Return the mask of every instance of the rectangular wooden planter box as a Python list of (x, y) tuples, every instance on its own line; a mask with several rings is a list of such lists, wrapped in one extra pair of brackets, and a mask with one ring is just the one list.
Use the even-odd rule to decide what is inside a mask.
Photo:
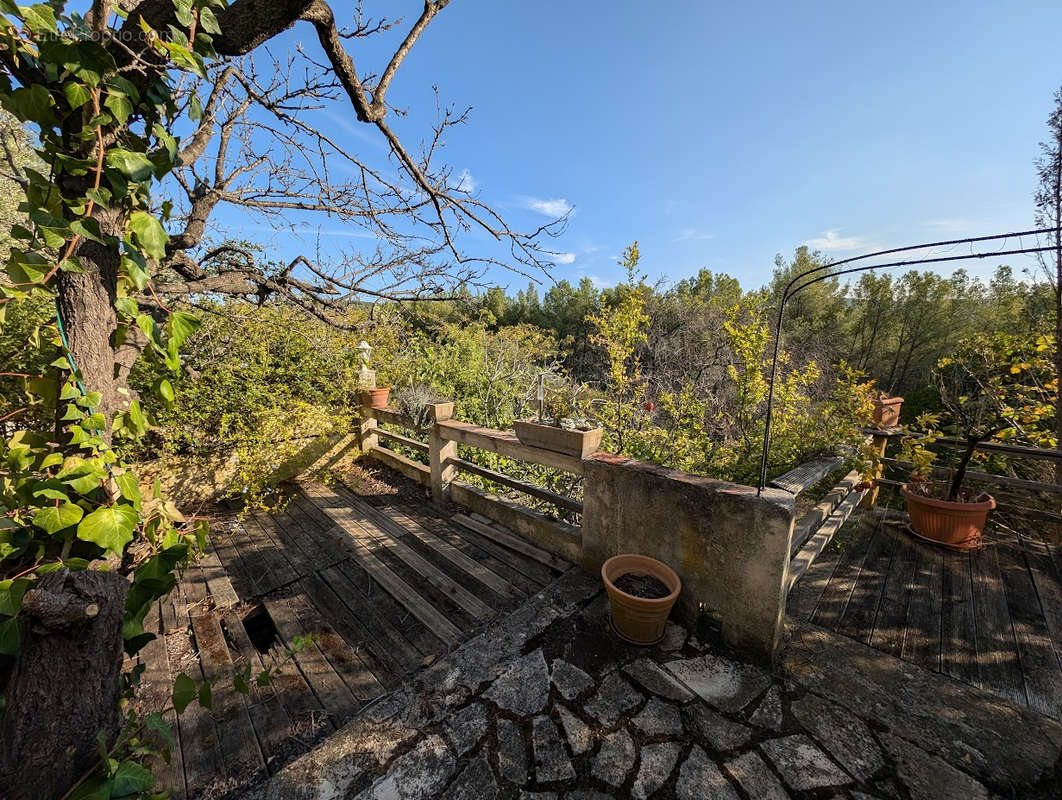
[(515, 431), (518, 439), (525, 445), (582, 458), (586, 457), (595, 452), (599, 447), (603, 431), (600, 427), (585, 431), (571, 430), (529, 421), (515, 421)]

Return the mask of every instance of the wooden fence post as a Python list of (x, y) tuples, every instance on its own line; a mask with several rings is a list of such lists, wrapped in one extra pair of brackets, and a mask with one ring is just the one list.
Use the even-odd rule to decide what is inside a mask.
[(365, 454), (370, 452), (378, 446), (377, 425), (377, 420), (372, 416), (367, 406), (361, 406), (360, 411), (359, 434), (359, 442), (362, 453)]
[(451, 419), (454, 407), (452, 402), (430, 404), (433, 423), (429, 437), (429, 456), (431, 475), (431, 497), (434, 504), (443, 507), (449, 503), (451, 484), (457, 473), (457, 468), (453, 461), (457, 456), (457, 442), (444, 440), (441, 435), (438, 423)]
[[(871, 509), (875, 507), (880, 487), (875, 480), (860, 502), (858, 507), (866, 509)], [(873, 435), (872, 447), (879, 459), (884, 458), (888, 437), (880, 435)], [(884, 466), (880, 461), (875, 469), (874, 478), (881, 478), (884, 472)]]

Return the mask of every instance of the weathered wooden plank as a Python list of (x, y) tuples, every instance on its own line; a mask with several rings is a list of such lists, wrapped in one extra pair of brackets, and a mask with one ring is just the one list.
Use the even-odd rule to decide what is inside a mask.
[(514, 433), (495, 430), (481, 426), (450, 420), (436, 423), (443, 439), (486, 450), (519, 460), (544, 465), (552, 468), (577, 474), (582, 474), (581, 459), (564, 454), (522, 444)]
[[(387, 668), (387, 673), (399, 675), (420, 666), (425, 658), (432, 657), (449, 645), (436, 635), (371, 577), (353, 557), (319, 574), (331, 593), (337, 597), (351, 619), (357, 620), (368, 634), (361, 639), (370, 652)], [(326, 615), (341, 630), (337, 610)], [(317, 606), (326, 611), (324, 600)]]
[(896, 550), (883, 589), (882, 600), (875, 619), (870, 645), (898, 658), (903, 653), (910, 599), (914, 590), (914, 581), (918, 563), (919, 551), (910, 535), (900, 527), (889, 522), (887, 517), (880, 530), (886, 530), (897, 541)]
[[(364, 703), (383, 694), (386, 690), (362, 657), (360, 649), (351, 647), (326, 621), (304, 593), (295, 593), (288, 598), (290, 605), (306, 630), (311, 631), (319, 649), (359, 703)], [(299, 583), (301, 588), (310, 579), (304, 578)]]
[(943, 554), (942, 550), (919, 542), (919, 556), (908, 614), (907, 629), (902, 658), (922, 665), (935, 672), (940, 672), (941, 640), (941, 605)]
[(839, 457), (824, 457), (809, 461), (773, 479), (770, 484), (775, 487), (786, 491), (796, 496), (820, 481), (832, 472), (839, 470), (845, 461)]
[(986, 690), (1022, 705), (1028, 704), (1018, 651), (999, 565), (997, 547), (989, 546), (971, 553), (971, 562), (975, 616), (975, 641), (978, 658), (979, 685)]
[(946, 552), (943, 559), (942, 588), (942, 632), (941, 636), (942, 652), (942, 671), (958, 680), (975, 685), (979, 679), (977, 656), (971, 567), (969, 554), (964, 552)]
[(845, 476), (842, 480), (825, 495), (819, 503), (795, 521), (790, 554), (792, 559), (808, 540), (834, 512), (859, 482), (859, 475), (855, 470)]
[(568, 567), (569, 563), (557, 556), (527, 541), (513, 533), (504, 531), (492, 525), (487, 525), (461, 513), (456, 513), (450, 518), (455, 522), (488, 538), (495, 542), (535, 560), (554, 570), (563, 571)]
[[(241, 526), (253, 543), (257, 557), (268, 563), (271, 581), (268, 591), (292, 584), (300, 576), (298, 571), (286, 553), (282, 542), (271, 532), (269, 523), (263, 524), (259, 517), (264, 515), (250, 513), (243, 520)], [(248, 556), (241, 550), (246, 562)]]
[(220, 560), (237, 596), (242, 597), (250, 597), (256, 594), (256, 588), (237, 550), (231, 541), (228, 532), (229, 527), (233, 524), (231, 520), (219, 520), (211, 524), (210, 535), (210, 542)]
[[(494, 616), (495, 611), (437, 567), (403, 542), (399, 536), (390, 532), (389, 528), (375, 522), (364, 509), (364, 503), (357, 507), (350, 505), (348, 500), (335, 493), (312, 485), (307, 485), (304, 490), (327, 514), (338, 522), (355, 541), (378, 556), (387, 553), (407, 565), (429, 584), (475, 619), (486, 620)], [(402, 536), (406, 534), (405, 530), (399, 527)]]
[(1047, 631), (1057, 656), (1062, 664), (1062, 586), (1048, 546), (1041, 536), (1032, 532), (1020, 536), (1021, 542), (1039, 600)]
[[(347, 721), (360, 704), (317, 646), (310, 644), (294, 655), (294, 659), (303, 675), (332, 722), (337, 728)], [(275, 596), (262, 600), (287, 648), (293, 648), (295, 639), (311, 633), (302, 624), (295, 613), (289, 598)]]
[(838, 632), (865, 643), (869, 642), (873, 635), (875, 622), (883, 599), (885, 585), (893, 564), (894, 555), (899, 547), (900, 539), (889, 526), (879, 519), (857, 580), (855, 584), (847, 607), (837, 627)]
[[(431, 632), (449, 644), (456, 644), (463, 636), (462, 631), (447, 619), (418, 593), (383, 563), (368, 546), (362, 543), (363, 531), (355, 524), (349, 524), (356, 534), (349, 537), (355, 548), (353, 553), (361, 566), (388, 592), (402, 605), (421, 621)], [(333, 519), (348, 533), (343, 514), (339, 512), (338, 519)]]
[[(196, 702), (191, 702), (177, 718), (178, 723), (187, 795), (194, 798), (223, 774), (217, 745), (218, 739), (212, 716)], [(172, 656), (170, 667), (173, 676), (183, 672), (199, 683), (203, 678), (198, 659), (193, 651), (187, 632), (190, 627), (185, 601), (179, 588), (172, 590), (167, 600), (171, 607), (168, 611), (164, 606), (163, 613), (167, 620), (167, 630), (173, 631), (172, 638), (168, 644)]]
[(830, 630), (837, 629), (847, 609), (858, 581), (875, 532), (881, 521), (881, 515), (873, 512), (861, 518), (852, 540), (845, 547), (840, 561), (813, 614), (812, 622)]
[(810, 537), (790, 562), (788, 576), (788, 588), (791, 592), (793, 587), (826, 548), (843, 526), (864, 496), (866, 491), (854, 491), (844, 500)]
[(272, 559), (268, 555), (268, 550), (263, 552), (249, 534), (245, 526), (238, 521), (234, 521), (225, 533), (242, 562), (244, 570), (254, 589), (254, 596), (262, 595), (273, 589), (279, 584), (279, 579), (273, 573), (274, 565)]
[(281, 513), (277, 515), (277, 520), (284, 530), (286, 535), (311, 563), (313, 568), (307, 573), (329, 567), (349, 557), (349, 554), (342, 544), (342, 534), (329, 535), (313, 522), (296, 502), (293, 496)]
[(384, 512), (374, 508), (348, 490), (337, 488), (352, 507), (358, 509), (374, 522), (397, 537), (411, 536), (493, 592), (493, 596), (487, 600), (492, 602), (495, 596), (505, 599), (512, 599), (518, 595), (510, 582), (502, 578), (445, 540), (438, 537), (395, 507), (390, 507)]
[(382, 447), (374, 447), (368, 453), (386, 466), (400, 473), (406, 477), (425, 486), (430, 486), (430, 468), (386, 448)]
[(362, 406), (362, 410), (364, 415), (374, 418), (380, 422), (409, 430), (413, 430), (414, 426), (412, 419), (404, 415), (394, 408), (375, 408)]
[(1062, 718), (1062, 672), (1051, 641), (1032, 579), (1020, 543), (1003, 540), (996, 544), (1006, 595), (1019, 655), (1029, 706), (1039, 712), (1056, 719)]
[(401, 434), (395, 433), (382, 428), (378, 428), (377, 433), (378, 437), (383, 438), (422, 453), (427, 454), (429, 450), (429, 446), (425, 443)]
[(246, 781), (265, 768), (265, 761), (247, 711), (243, 696), (236, 692), (233, 682), (234, 674), (233, 665), (216, 612), (210, 611), (192, 615), (191, 620), (204, 678), (212, 684), (212, 714), (217, 728), (223, 766), (225, 774), (239, 782)]
[(218, 609), (225, 609), (239, 604), (240, 599), (211, 541), (207, 546), (205, 553), (198, 561), (198, 565), (201, 570), (214, 605)]
[(251, 669), (247, 700), (248, 704), (247, 711), (264, 756), (267, 769), (271, 774), (282, 759), (296, 754), (301, 748), (298, 741), (292, 738), (292, 722), (273, 685), (258, 686), (256, 678), (268, 665), (251, 642), (241, 619), (235, 612), (230, 610), (223, 615), (221, 622), (227, 641), (231, 643), (230, 653), (233, 657), (233, 669), (238, 672), (250, 665)]
[(454, 480), (451, 485), (451, 497), (454, 504), (481, 514), (540, 548), (548, 551), (571, 563), (577, 562), (581, 557), (581, 529), (558, 520), (552, 519), (543, 514), (467, 483)]
[(516, 479), (497, 471), (486, 468), (472, 462), (460, 458), (452, 460), (459, 469), (479, 476), (491, 481), (544, 501), (580, 514), (584, 511), (582, 502), (564, 495)]
[[(402, 510), (424, 527), (481, 563), (515, 588), (519, 597), (535, 593), (544, 583), (549, 581), (551, 574), (547, 568), (537, 562), (527, 559), (494, 544), (467, 529), (451, 525), (444, 519), (425, 513), (423, 509), (403, 504)], [(513, 566), (511, 562), (518, 559), (525, 565), (533, 565), (542, 577), (541, 581), (535, 581)], [(510, 558), (499, 557), (499, 553), (506, 553)]]
[(144, 631), (156, 634), (156, 638), (147, 644), (138, 654), (139, 660), (145, 666), (138, 689), (138, 700), (144, 712), (162, 712), (164, 720), (172, 727), (175, 743), (168, 762), (162, 758), (151, 758), (149, 764), (159, 783), (160, 787), (168, 791), (174, 800), (181, 800), (185, 795), (185, 784), (178, 725), (176, 714), (169, 705), (174, 679), (169, 667), (166, 640), (161, 618), (160, 605), (165, 600), (154, 603), (151, 611), (145, 616)]

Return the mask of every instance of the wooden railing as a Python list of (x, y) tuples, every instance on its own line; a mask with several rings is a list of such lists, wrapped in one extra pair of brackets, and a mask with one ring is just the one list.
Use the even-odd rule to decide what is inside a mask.
[[(571, 561), (577, 560), (580, 552), (580, 529), (459, 479), (458, 473), (468, 473), (576, 514), (582, 514), (583, 504), (578, 500), (517, 479), (458, 456), (458, 445), (492, 452), (502, 456), (578, 475), (583, 472), (580, 458), (523, 444), (513, 433), (452, 420), (453, 403), (437, 403), (430, 407), (432, 423), (427, 430), (428, 443), (379, 427), (380, 423), (410, 431), (416, 430), (413, 421), (395, 409), (363, 407), (360, 426), (361, 449), (411, 479), (429, 488), (433, 502), (441, 506), (454, 503), (514, 530), (546, 549)], [(427, 465), (403, 455), (388, 444), (404, 447), (428, 456)]]

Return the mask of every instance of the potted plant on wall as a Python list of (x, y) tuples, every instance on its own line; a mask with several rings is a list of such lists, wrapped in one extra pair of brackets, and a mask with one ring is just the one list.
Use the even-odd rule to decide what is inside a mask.
[[(1045, 416), (1047, 392), (1043, 357), (1028, 356), (1013, 336), (974, 337), (963, 344), (954, 357), (942, 359), (933, 374), (944, 410), (941, 414), (923, 413), (916, 421), (913, 431), (904, 436), (899, 458), (914, 465), (910, 479), (900, 490), (909, 514), (911, 528), (918, 536), (961, 550), (977, 548), (989, 513), (997, 504), (990, 494), (965, 488), (964, 481), (979, 444), (992, 439), (1015, 439)], [(956, 462), (945, 470), (933, 470), (938, 455), (932, 446), (946, 433), (962, 441)]]
[(390, 390), (389, 386), (377, 386), (377, 372), (368, 366), (372, 348), (366, 341), (362, 340), (357, 347), (361, 364), (358, 376), (358, 387), (359, 401), (361, 405), (376, 408), (387, 408)]
[(883, 392), (879, 392), (877, 396), (872, 398), (873, 406), (873, 416), (872, 420), (875, 427), (880, 428), (889, 428), (899, 425), (900, 410), (904, 401), (904, 397), (890, 396)]
[(599, 447), (603, 432), (602, 428), (591, 425), (578, 411), (579, 396), (582, 390), (579, 385), (556, 380), (548, 381), (545, 372), (538, 377), (538, 421), (516, 420), (515, 431), (520, 442), (526, 445), (582, 458), (589, 456)]

